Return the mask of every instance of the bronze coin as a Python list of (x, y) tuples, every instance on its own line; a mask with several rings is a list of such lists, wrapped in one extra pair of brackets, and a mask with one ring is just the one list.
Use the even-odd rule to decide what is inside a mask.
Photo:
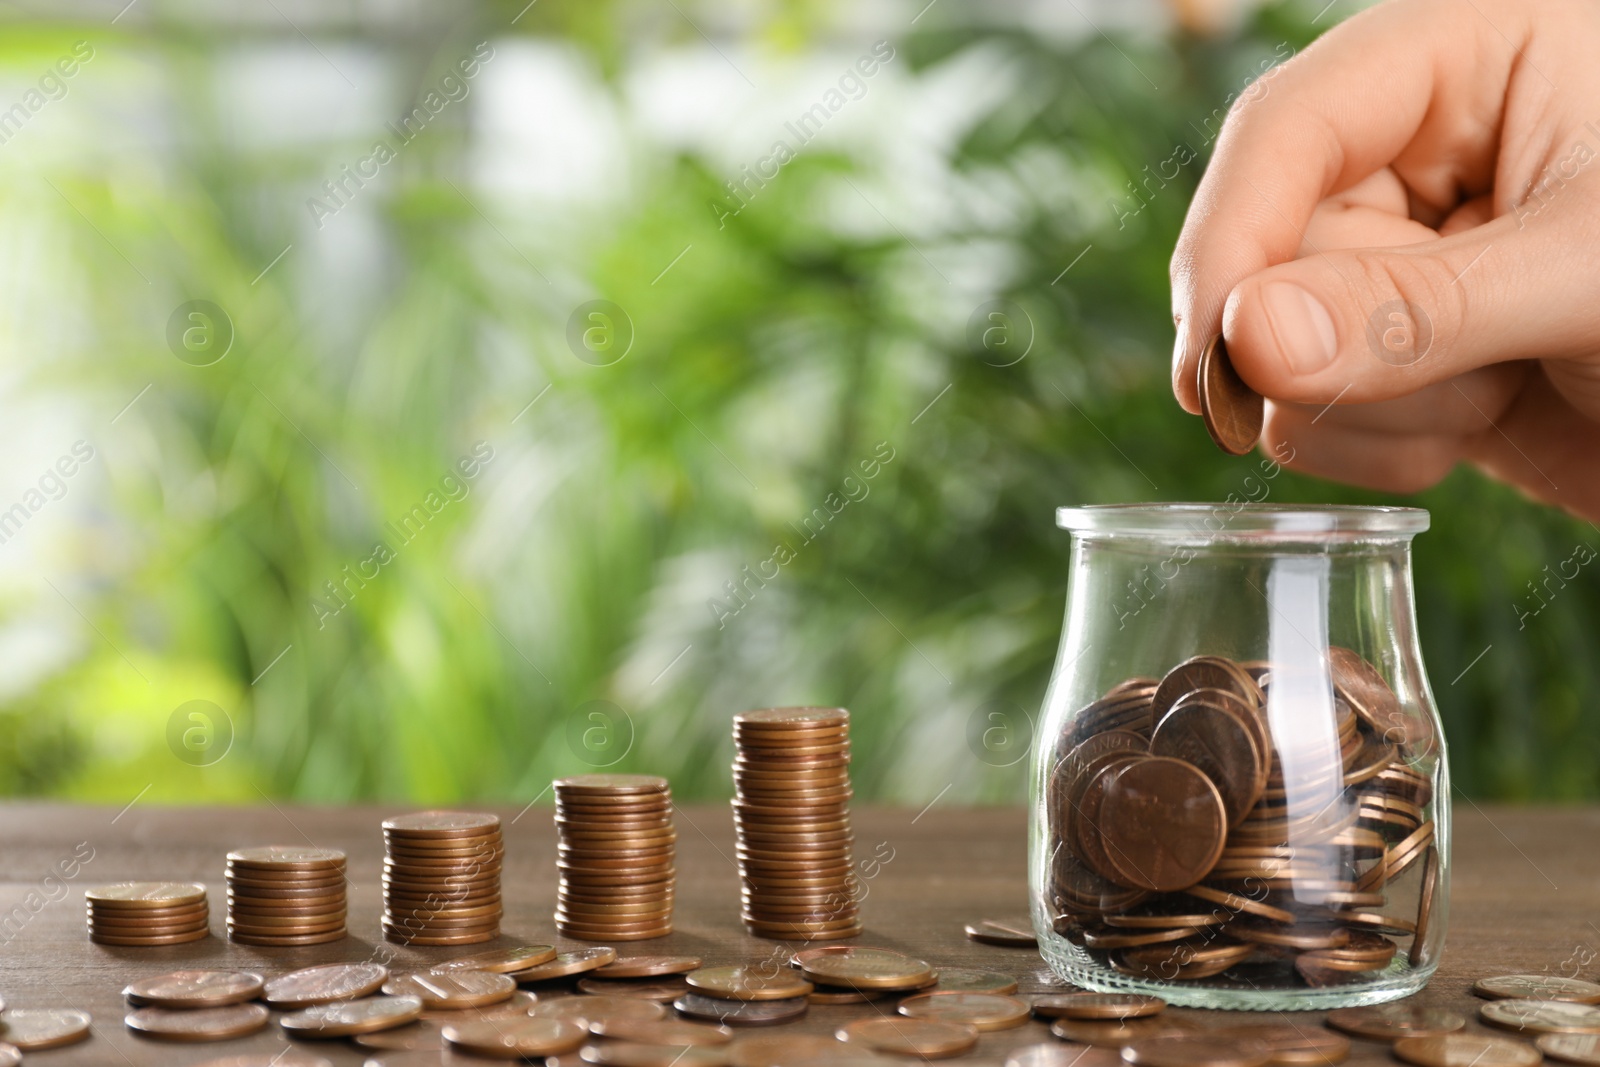
[(171, 908), (186, 904), (196, 904), (206, 901), (205, 886), (194, 883), (146, 882), (123, 882), (85, 890), (85, 900), (98, 908), (114, 909), (132, 911), (150, 908)]
[(407, 930), (397, 930), (386, 925), (383, 930), (386, 940), (410, 946), (452, 946), (478, 944), (492, 940), (499, 935), (497, 927), (478, 932), (465, 932), (435, 933), (430, 931), (414, 932)]
[(1136, 1040), (1123, 1048), (1122, 1057), (1135, 1067), (1265, 1067), (1271, 1057), (1266, 1045), (1258, 1041), (1233, 1035), (1210, 1035), (1197, 1033), (1160, 1036)]
[(1202, 417), (1207, 431), (1218, 448), (1229, 455), (1244, 455), (1251, 450), (1259, 439), (1264, 421), (1264, 400), (1239, 377), (1230, 360), (1222, 335), (1218, 333), (1203, 350), (1198, 365), (1198, 389)]
[(230, 851), (226, 857), (229, 865), (245, 868), (260, 868), (275, 871), (306, 871), (328, 869), (342, 869), (346, 863), (346, 855), (342, 850), (309, 846), (261, 846)]
[(1343, 1008), (1328, 1012), (1325, 1022), (1334, 1028), (1356, 1036), (1392, 1041), (1405, 1037), (1427, 1037), (1449, 1034), (1464, 1028), (1466, 1019), (1453, 1011), (1400, 1001), (1368, 1007)]
[(542, 981), (569, 976), (594, 970), (615, 961), (618, 956), (613, 948), (597, 947), (560, 953), (552, 961), (511, 974), (518, 983)]
[(1212, 1036), (1233, 1035), (1261, 1043), (1267, 1048), (1273, 1067), (1319, 1067), (1343, 1062), (1350, 1054), (1351, 1042), (1344, 1036), (1321, 1027), (1288, 1023), (1272, 1024), (1250, 1024), (1228, 1027), (1213, 1032)]
[(733, 1031), (725, 1027), (678, 1021), (669, 1019), (654, 1020), (620, 1017), (590, 1023), (590, 1032), (598, 1036), (645, 1044), (689, 1046), (719, 1046), (732, 1041)]
[(346, 909), (303, 915), (285, 915), (278, 913), (256, 913), (242, 909), (235, 909), (229, 913), (228, 921), (233, 925), (261, 928), (262, 932), (269, 932), (273, 929), (284, 931), (299, 928), (304, 932), (307, 928), (342, 924), (348, 918)]
[(1522, 1042), (1481, 1034), (1452, 1034), (1405, 1037), (1395, 1042), (1393, 1049), (1395, 1056), (1419, 1067), (1535, 1067), (1543, 1060), (1539, 1050)]
[(1492, 1001), (1479, 1008), (1479, 1015), (1482, 1021), (1501, 1028), (1532, 1033), (1573, 1033), (1600, 1034), (1600, 1008), (1587, 1003), (1551, 1000), (1529, 1000), (1512, 999)]
[(274, 1008), (289, 1010), (338, 1001), (365, 997), (379, 990), (388, 976), (387, 968), (377, 963), (357, 963), (353, 964), (328, 964), (301, 969), (267, 981), (263, 990), (263, 999)]
[(1600, 1036), (1589, 1034), (1541, 1034), (1534, 1043), (1546, 1056), (1582, 1067), (1600, 1067)]
[(1225, 931), (1228, 936), (1240, 941), (1304, 950), (1339, 948), (1350, 943), (1351, 933), (1346, 927), (1331, 923), (1299, 923), (1287, 927), (1250, 920), (1240, 920), (1227, 925)]
[(1202, 885), (1193, 885), (1182, 891), (1187, 894), (1209, 902), (1222, 905), (1232, 910), (1249, 913), (1284, 923), (1292, 923), (1297, 919), (1293, 913), (1250, 897), (1225, 891)]
[(937, 971), (936, 983), (938, 990), (1009, 995), (1017, 991), (1018, 981), (1012, 976), (995, 972), (958, 968), (947, 968)]
[(322, 1004), (302, 1009), (282, 1017), (280, 1024), (290, 1037), (317, 1039), (342, 1037), (399, 1027), (416, 1020), (422, 1012), (422, 1000), (413, 996), (378, 996), (361, 999)]
[(860, 1004), (892, 997), (897, 995), (897, 991), (878, 991), (818, 989), (807, 995), (808, 1003), (822, 1005)]
[(1193, 691), (1214, 689), (1230, 692), (1241, 698), (1249, 707), (1259, 707), (1261, 703), (1260, 691), (1248, 674), (1232, 661), (1227, 658), (1203, 655), (1194, 657), (1175, 666), (1164, 676), (1151, 696), (1150, 723), (1152, 729), (1181, 698)]
[(659, 927), (622, 930), (611, 928), (584, 928), (558, 922), (557, 929), (563, 936), (576, 940), (595, 942), (629, 942), (654, 939), (667, 936), (674, 931), (670, 923)]
[(1430, 845), (1422, 871), (1418, 910), (1413, 939), (1408, 955), (1408, 963), (1415, 968), (1427, 962), (1428, 945), (1427, 940), (1435, 898), (1438, 891), (1439, 867), (1437, 849)]
[(1127, 1019), (1144, 1017), (1160, 1013), (1166, 1006), (1166, 1002), (1158, 997), (1135, 994), (1082, 993), (1049, 994), (1033, 998), (1032, 1012), (1046, 1018), (1103, 1019)]
[(1427, 745), (1431, 740), (1431, 728), (1422, 720), (1406, 714), (1397, 697), (1372, 664), (1351, 649), (1335, 646), (1328, 649), (1329, 666), (1335, 688), (1359, 717), (1368, 724), (1379, 737), (1391, 744), (1414, 748)]
[(252, 1034), (265, 1028), (269, 1020), (268, 1010), (260, 1004), (237, 1003), (228, 1006), (181, 1009), (154, 1007), (139, 1008), (125, 1016), (125, 1026), (146, 1036), (180, 1042), (201, 1042), (227, 1040)]
[(96, 918), (87, 920), (87, 928), (92, 933), (100, 933), (112, 936), (155, 936), (187, 933), (208, 928), (209, 917), (203, 914), (195, 918), (181, 921), (163, 922), (116, 921)]
[(1022, 1000), (1004, 995), (950, 991), (937, 991), (910, 996), (899, 1003), (898, 1010), (901, 1015), (917, 1019), (930, 1019), (967, 1024), (981, 1031), (1008, 1029), (1024, 1024), (1030, 1016), (1030, 1006)]
[(520, 1019), (488, 1020), (448, 1025), (443, 1029), (443, 1037), (450, 1046), (468, 1053), (503, 1059), (552, 1056), (575, 1051), (584, 1044), (587, 1035), (583, 1027), (576, 1022), (567, 1019), (525, 1017)]
[(674, 1000), (674, 1007), (678, 1013), (688, 1018), (725, 1025), (744, 1026), (774, 1025), (792, 1021), (806, 1014), (810, 1005), (805, 997), (777, 1000), (755, 1001), (736, 1001), (689, 992)]
[(505, 974), (469, 970), (438, 973), (416, 972), (392, 976), (383, 984), (382, 993), (391, 996), (417, 996), (426, 1010), (454, 1010), (478, 1007), (508, 1000), (516, 991), (516, 982)]
[(23, 1052), (56, 1048), (82, 1041), (90, 1035), (91, 1020), (88, 1013), (73, 1009), (6, 1009), (0, 1033), (6, 1043)]
[(1151, 757), (1124, 764), (1108, 789), (1102, 808), (1103, 829), (1108, 857), (1127, 885), (1157, 891), (1176, 891), (1192, 886), (1208, 873), (1221, 855), (1227, 829), (1224, 805), (1216, 787), (1199, 769), (1178, 759)]
[(132, 982), (123, 989), (123, 994), (132, 1005), (172, 1008), (188, 1008), (224, 1006), (254, 999), (263, 992), (264, 982), (261, 976), (250, 972), (215, 970), (185, 970)]
[(707, 995), (730, 1000), (772, 1000), (802, 998), (813, 990), (813, 984), (790, 973), (779, 971), (771, 973), (761, 967), (743, 966), (722, 966), (697, 969), (686, 974), (685, 979), (689, 986)]
[[(596, 977), (585, 977), (578, 980), (577, 987), (583, 993), (594, 995), (631, 997), (658, 1002), (670, 1002), (689, 990), (687, 983), (678, 974), (654, 980), (605, 979)], [(605, 968), (590, 973), (597, 974)]]
[[(1206, 775), (1216, 787), (1221, 797), (1229, 827), (1237, 825), (1258, 801), (1266, 784), (1269, 761), (1262, 758), (1255, 733), (1240, 713), (1225, 703), (1186, 699), (1173, 707), (1156, 726), (1150, 741), (1150, 754), (1182, 760), (1196, 767)], [(1243, 714), (1255, 715), (1247, 709)]]
[(840, 1028), (836, 1033), (839, 1040), (880, 1051), (929, 1059), (945, 1058), (958, 1055), (975, 1047), (980, 1033), (975, 1027), (961, 1023), (884, 1017), (859, 1020)]

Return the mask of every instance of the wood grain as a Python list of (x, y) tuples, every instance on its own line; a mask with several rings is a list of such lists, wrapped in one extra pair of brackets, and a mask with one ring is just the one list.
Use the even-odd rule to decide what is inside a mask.
[[(204, 1046), (168, 1046), (135, 1036), (123, 1026), (122, 987), (130, 980), (183, 967), (245, 968), (271, 974), (318, 962), (379, 958), (399, 969), (422, 967), (470, 950), (397, 948), (384, 943), (378, 931), (381, 820), (397, 808), (103, 809), (16, 804), (6, 807), (0, 834), (0, 993), (11, 1007), (81, 1007), (95, 1017), (94, 1037), (83, 1045), (29, 1055), (28, 1063), (63, 1065), (186, 1065), (227, 1053), (280, 1050), (284, 1041), (277, 1026), (253, 1038)], [(1481, 809), (1464, 801), (1457, 810), (1449, 938), (1439, 974), (1421, 999), (1476, 1015), (1471, 981), (1488, 973), (1543, 972), (1595, 977), (1600, 968), (1600, 809)], [(1016, 974), (1025, 993), (1062, 988), (1034, 952), (974, 944), (961, 931), (970, 919), (1025, 913), (1025, 815), (1021, 809), (933, 809), (922, 813), (877, 808), (856, 811), (858, 861), (880, 859), (864, 907), (868, 930), (858, 943), (896, 948), (939, 965), (983, 968)], [(343, 848), (350, 855), (352, 936), (341, 942), (302, 949), (257, 949), (222, 941), (224, 855), (231, 847), (307, 843)], [(743, 935), (739, 924), (731, 820), (725, 805), (680, 808), (677, 933), (620, 951), (694, 953), (712, 964), (761, 961), (783, 946)], [(191, 945), (149, 949), (113, 948), (89, 944), (84, 933), (82, 893), (87, 886), (129, 879), (197, 880), (209, 885), (214, 937)], [(505, 938), (551, 942), (555, 888), (551, 810), (506, 811)], [(1019, 1029), (984, 1035), (977, 1054), (959, 1062), (1001, 1062), (1011, 1047), (1052, 1039), (1043, 1025), (1034, 1021)], [(820, 1033), (883, 1009), (881, 1005), (814, 1008), (795, 1030)], [(45, 877), (84, 843), (94, 852), (69, 884)], [(338, 1064), (363, 1064), (361, 1050), (337, 1041), (317, 1049)], [(1353, 1063), (1390, 1063), (1386, 1047), (1358, 1041)], [(1218, 1013), (1196, 1012), (1202, 1023), (1223, 1022)]]

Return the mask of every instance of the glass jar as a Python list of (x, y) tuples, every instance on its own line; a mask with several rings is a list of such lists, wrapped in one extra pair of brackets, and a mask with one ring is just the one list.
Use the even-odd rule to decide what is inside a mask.
[(1443, 737), (1417, 642), (1410, 563), (1410, 538), (1428, 527), (1427, 512), (1410, 508), (1179, 505), (1060, 508), (1056, 521), (1074, 535), (1064, 629), (1035, 748), (1030, 835), (1030, 898), (1042, 954), (1067, 982), (1095, 990), (1151, 993), (1178, 1005), (1252, 1010), (1319, 1009), (1392, 1000), (1420, 990), (1436, 967), (1445, 932), (1448, 891), (1449, 791)]

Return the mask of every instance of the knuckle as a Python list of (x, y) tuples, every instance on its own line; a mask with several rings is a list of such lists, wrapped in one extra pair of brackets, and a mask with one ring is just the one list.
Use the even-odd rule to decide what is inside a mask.
[(1357, 251), (1353, 257), (1358, 272), (1355, 285), (1365, 291), (1358, 294), (1368, 310), (1400, 301), (1427, 319), (1431, 333), (1432, 347), (1438, 351), (1449, 351), (1461, 335), (1470, 310), (1468, 289), (1457, 281), (1461, 270), (1434, 252)]

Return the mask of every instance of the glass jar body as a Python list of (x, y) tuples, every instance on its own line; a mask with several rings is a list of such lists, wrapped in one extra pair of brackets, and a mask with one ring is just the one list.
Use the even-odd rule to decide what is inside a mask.
[(1416, 638), (1410, 570), (1410, 536), (1427, 523), (1425, 513), (1392, 509), (1166, 508), (1065, 510), (1060, 521), (1075, 534), (1062, 642), (1040, 722), (1033, 769), (1030, 856), (1032, 909), (1043, 955), (1065, 980), (1094, 990), (1149, 992), (1179, 1005), (1256, 1010), (1319, 1009), (1396, 999), (1421, 989), (1437, 965), (1448, 913), (1449, 784), (1443, 737)]

